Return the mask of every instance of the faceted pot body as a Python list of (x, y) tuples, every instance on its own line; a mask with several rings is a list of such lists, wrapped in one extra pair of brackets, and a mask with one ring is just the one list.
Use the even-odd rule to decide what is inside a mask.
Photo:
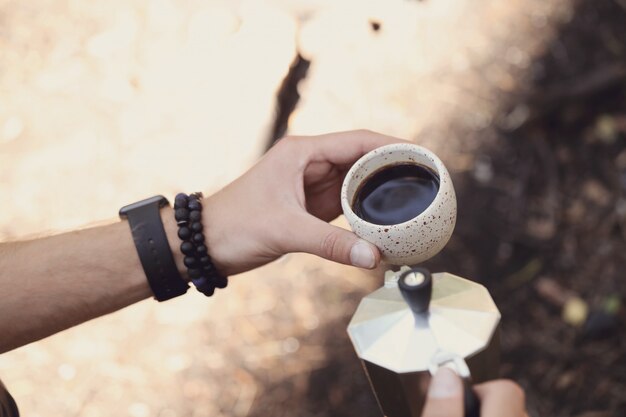
[[(428, 371), (398, 373), (362, 359), (363, 366), (382, 413), (385, 417), (420, 417), (422, 412), (431, 376)], [(497, 378), (500, 358), (499, 330), (497, 329), (492, 339), (485, 350), (465, 359), (471, 373), (473, 383), (479, 383)]]

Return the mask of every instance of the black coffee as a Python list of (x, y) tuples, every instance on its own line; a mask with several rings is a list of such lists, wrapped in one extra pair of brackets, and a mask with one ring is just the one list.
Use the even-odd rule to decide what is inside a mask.
[(405, 163), (384, 168), (374, 173), (361, 184), (354, 197), (352, 207), (356, 215), (369, 222), (380, 225), (392, 225), (407, 221), (421, 214), (433, 201), (439, 189), (439, 177), (430, 169), (421, 165)]

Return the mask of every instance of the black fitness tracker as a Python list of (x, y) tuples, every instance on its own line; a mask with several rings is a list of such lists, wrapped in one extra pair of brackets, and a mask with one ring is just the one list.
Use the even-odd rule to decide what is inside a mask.
[(168, 242), (160, 214), (160, 209), (170, 204), (165, 197), (159, 195), (126, 206), (120, 209), (119, 214), (120, 218), (128, 220), (135, 245), (142, 265), (155, 299), (159, 301), (164, 301), (186, 293), (189, 286), (182, 278), (176, 266), (172, 252)]

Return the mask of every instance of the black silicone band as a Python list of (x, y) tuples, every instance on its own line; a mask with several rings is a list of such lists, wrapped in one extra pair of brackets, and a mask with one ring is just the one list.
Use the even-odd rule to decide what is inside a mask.
[(135, 245), (142, 265), (155, 299), (159, 301), (164, 301), (186, 293), (189, 286), (182, 278), (176, 266), (172, 252), (168, 242), (160, 214), (160, 209), (165, 206), (169, 206), (168, 200), (162, 196), (156, 196), (123, 207), (119, 212), (120, 217), (128, 220)]

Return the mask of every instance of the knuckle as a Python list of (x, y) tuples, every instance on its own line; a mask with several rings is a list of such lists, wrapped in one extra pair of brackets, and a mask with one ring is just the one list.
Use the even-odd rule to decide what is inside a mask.
[(359, 129), (354, 132), (358, 134), (358, 135), (367, 136), (371, 136), (375, 134), (376, 133), (369, 129)]
[(324, 238), (321, 243), (320, 251), (323, 257), (327, 258), (332, 259), (336, 258), (339, 254), (340, 250), (340, 234), (336, 231), (330, 231)]
[(284, 137), (277, 142), (277, 146), (287, 147), (292, 146), (299, 144), (302, 140), (302, 138), (297, 136), (293, 136), (289, 135)]
[(308, 162), (312, 149), (311, 145), (306, 136), (285, 136), (276, 143), (273, 148), (274, 150), (274, 157), (282, 160), (286, 163), (292, 164), (303, 169)]
[(287, 154), (291, 154), (298, 151), (303, 145), (303, 138), (295, 136), (285, 136), (276, 143), (273, 147), (278, 151), (283, 152)]
[(275, 142), (271, 149), (275, 152), (280, 152), (292, 147), (292, 144), (294, 140), (294, 138), (290, 136), (286, 136), (282, 138), (281, 138)]

